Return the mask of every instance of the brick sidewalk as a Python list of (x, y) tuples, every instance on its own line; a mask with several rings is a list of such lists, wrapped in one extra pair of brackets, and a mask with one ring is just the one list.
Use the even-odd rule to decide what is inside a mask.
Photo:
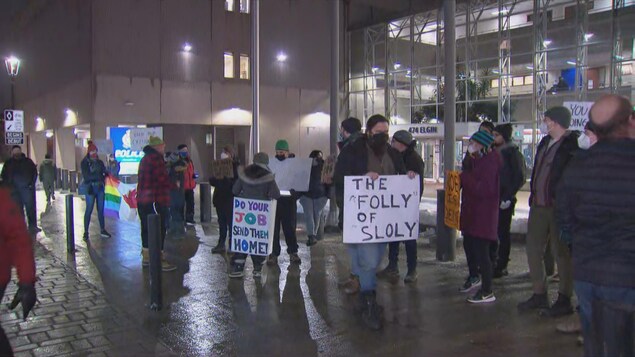
[(146, 333), (124, 312), (110, 304), (102, 291), (79, 275), (69, 266), (36, 243), (35, 248), (37, 274), (40, 280), (36, 284), (38, 302), (26, 322), (22, 321), (21, 305), (17, 308), (19, 312), (9, 312), (6, 306), (15, 294), (16, 286), (12, 282), (8, 287), (0, 309), (0, 321), (17, 356), (109, 356), (172, 355), (165, 345)]

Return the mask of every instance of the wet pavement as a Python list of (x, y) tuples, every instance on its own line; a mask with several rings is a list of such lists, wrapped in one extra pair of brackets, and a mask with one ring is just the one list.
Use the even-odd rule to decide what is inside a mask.
[[(523, 245), (513, 245), (510, 276), (493, 283), (497, 302), (488, 306), (472, 306), (465, 302), (466, 295), (458, 292), (467, 272), (463, 252), (457, 248), (457, 262), (441, 263), (436, 261), (434, 248), (420, 238), (418, 263), (419, 281), (411, 286), (399, 281), (379, 281), (378, 300), (384, 306), (385, 326), (379, 333), (366, 330), (354, 313), (356, 298), (347, 296), (338, 284), (349, 275), (347, 256), (339, 235), (330, 235), (309, 250), (305, 245), (306, 235), (299, 229), (301, 266), (291, 265), (284, 250), (278, 267), (266, 269), (261, 285), (253, 280), (249, 260), (245, 280), (230, 280), (227, 276), (227, 257), (210, 254), (219, 237), (215, 223), (190, 227), (183, 240), (166, 239), (166, 249), (169, 260), (178, 266), (177, 271), (162, 273), (164, 309), (159, 312), (149, 310), (149, 270), (141, 268), (139, 224), (107, 219), (107, 228), (114, 236), (109, 239), (99, 238), (97, 219), (93, 217), (90, 244), (81, 241), (83, 210), (83, 200), (75, 198), (75, 225), (77, 253), (66, 253), (63, 195), (48, 208), (40, 207), (42, 233), (37, 234), (36, 251), (38, 265), (40, 301), (28, 323), (18, 323), (17, 314), (0, 310), (0, 319), (14, 347), (24, 356), (61, 355), (120, 355), (247, 356), (261, 355), (280, 356), (459, 356), (580, 356), (582, 351), (576, 344), (575, 336), (560, 335), (555, 330), (557, 320), (516, 312), (516, 304), (531, 295)], [(405, 253), (402, 248), (400, 265), (403, 279), (405, 271)], [(551, 284), (551, 296), (555, 299), (557, 285)], [(43, 193), (38, 191), (38, 202), (43, 202)], [(30, 330), (22, 327), (32, 323), (36, 326)], [(75, 320), (83, 323), (70, 325)]]

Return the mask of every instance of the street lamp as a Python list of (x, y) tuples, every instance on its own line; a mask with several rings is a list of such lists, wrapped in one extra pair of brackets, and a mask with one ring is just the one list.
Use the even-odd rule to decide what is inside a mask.
[(11, 80), (11, 109), (15, 109), (15, 79), (18, 74), (20, 66), (20, 59), (14, 56), (9, 57), (5, 58), (5, 66), (8, 74)]

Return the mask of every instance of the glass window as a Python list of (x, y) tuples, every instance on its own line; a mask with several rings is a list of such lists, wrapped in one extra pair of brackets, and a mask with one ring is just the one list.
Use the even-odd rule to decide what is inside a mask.
[(225, 10), (228, 11), (233, 12), (235, 7), (235, 0), (225, 0)]
[(225, 52), (224, 55), (224, 77), (227, 78), (234, 78), (234, 63), (233, 54), (230, 52)]
[(249, 13), (249, 6), (250, 0), (240, 0), (240, 12), (243, 13)]
[(241, 54), (240, 57), (240, 79), (249, 79), (249, 70), (250, 72), (249, 65), (249, 56), (245, 55), (246, 54)]

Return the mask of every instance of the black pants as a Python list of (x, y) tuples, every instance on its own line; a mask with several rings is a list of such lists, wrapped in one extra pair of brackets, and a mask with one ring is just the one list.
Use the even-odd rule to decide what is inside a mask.
[[(416, 240), (407, 240), (403, 242), (405, 246), (407, 261), (408, 273), (416, 271), (417, 259), (417, 245)], [(401, 242), (390, 242), (389, 245), (389, 265), (396, 268), (398, 263), (398, 259), (400, 244)]]
[(43, 182), (43, 187), (47, 198), (47, 202), (50, 202), (52, 197), (53, 199), (55, 198), (54, 181), (47, 181)]
[(155, 209), (155, 204), (151, 203), (150, 204), (146, 204), (138, 203), (138, 212), (141, 222), (141, 228), (142, 248), (148, 248), (148, 217), (149, 215), (158, 213), (160, 215), (161, 225), (161, 236), (160, 247), (162, 251), (164, 247), (164, 242), (166, 235), (169, 213), (169, 207), (163, 207), (157, 204)]
[(511, 225), (515, 207), (515, 199), (507, 210), (499, 210), (498, 239), (499, 239), (498, 244), (492, 244), (492, 247), (497, 248), (497, 254), (494, 255), (496, 259), (494, 267), (497, 270), (502, 270), (507, 269), (510, 255), (511, 244), (510, 235)]
[(194, 190), (185, 190), (185, 217), (186, 221), (190, 222), (194, 221)]
[(29, 228), (33, 228), (37, 226), (36, 204), (35, 199), (35, 190), (31, 188), (25, 187), (16, 187), (12, 192), (12, 196), (14, 200), (23, 213), (26, 209), (26, 215)]
[(232, 217), (232, 207), (231, 203), (216, 206), (216, 210), (218, 218), (219, 230), (219, 237), (218, 246), (224, 246), (226, 242), (228, 235), (231, 241)]
[[(244, 265), (245, 265), (248, 254), (242, 253), (234, 253), (229, 263), (233, 266), (237, 265), (242, 267), (244, 270)], [(262, 267), (266, 257), (264, 256), (252, 255), (248, 255), (251, 256), (251, 257), (254, 267)]]
[(478, 277), (480, 272), (482, 283), (482, 290), (487, 293), (491, 292), (492, 274), (492, 266), (490, 252), (491, 241), (471, 236), (465, 235), (464, 234), (463, 243), (468, 265), (470, 277)]
[(287, 253), (292, 254), (297, 253), (298, 248), (296, 232), (297, 222), (297, 201), (289, 197), (281, 197), (277, 202), (274, 235), (273, 255), (279, 256), (281, 252), (280, 237), (280, 227), (281, 225), (287, 245)]

